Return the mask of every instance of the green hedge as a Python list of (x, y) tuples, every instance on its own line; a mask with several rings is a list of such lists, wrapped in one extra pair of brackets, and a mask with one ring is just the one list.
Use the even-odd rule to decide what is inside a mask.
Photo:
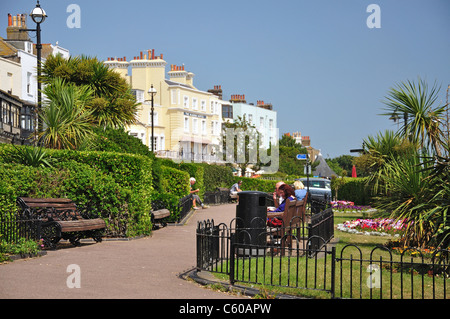
[(170, 167), (165, 166), (161, 166), (160, 170), (161, 172), (160, 178), (161, 180), (161, 184), (162, 190), (159, 191), (159, 193), (168, 193), (175, 197), (179, 199), (189, 194), (189, 175), (187, 172), (183, 171)]
[[(204, 169), (202, 164), (194, 163), (176, 163), (169, 159), (159, 159), (161, 162), (161, 167), (168, 167), (173, 168), (177, 170), (186, 172), (189, 176), (187, 184), (187, 188), (189, 193), (189, 178), (193, 176), (196, 180), (196, 183), (194, 187), (200, 189), (199, 195), (202, 199), (205, 191), (204, 182)], [(164, 185), (164, 181), (161, 181), (162, 185)], [(165, 190), (164, 186), (162, 189)], [(186, 195), (180, 196), (182, 197)]]
[[(357, 178), (346, 177), (342, 178), (333, 178), (331, 185), (333, 193), (333, 198), (335, 198), (338, 200), (344, 200), (351, 201), (358, 205), (369, 205), (371, 202), (371, 196), (369, 188), (366, 184), (367, 182), (367, 178)], [(337, 199), (336, 197), (336, 189), (337, 190)]]
[(205, 191), (215, 191), (218, 187), (229, 188), (234, 184), (234, 177), (232, 173), (231, 167), (225, 166), (206, 164), (199, 164), (203, 167), (204, 171), (203, 179)]
[(249, 190), (265, 192), (269, 193), (273, 193), (275, 189), (275, 185), (280, 181), (276, 180), (266, 180), (255, 178), (238, 177), (234, 177), (234, 181), (235, 183), (242, 179), (243, 182), (240, 188), (244, 191), (251, 191)]
[(104, 218), (108, 225), (108, 235), (134, 236), (150, 233), (151, 229), (150, 217), (152, 185), (152, 162), (150, 158), (138, 155), (107, 152), (81, 152), (62, 150), (46, 150), (56, 161), (53, 168), (37, 168), (16, 164), (10, 156), (16, 150), (12, 146), (3, 144), (0, 148), (0, 159), (3, 163), (1, 165), (0, 178), (11, 186), (0, 184), (0, 198), (8, 198), (5, 209), (11, 209), (15, 207), (15, 199), (19, 196), (42, 197), (67, 197), (72, 199), (80, 206), (90, 205), (95, 213)]

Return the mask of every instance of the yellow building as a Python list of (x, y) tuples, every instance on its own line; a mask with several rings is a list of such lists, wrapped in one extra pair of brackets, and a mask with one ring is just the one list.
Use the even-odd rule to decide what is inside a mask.
[(185, 66), (171, 65), (166, 79), (166, 63), (162, 54), (156, 57), (154, 49), (142, 52), (127, 63), (126, 58), (109, 58), (104, 63), (122, 75), (129, 82), (132, 89), (140, 106), (138, 116), (138, 123), (127, 128), (130, 134), (139, 138), (151, 149), (152, 124), (151, 117), (151, 103), (152, 97), (148, 90), (152, 87), (157, 90), (153, 98), (154, 112), (153, 125), (154, 135), (154, 149), (157, 156), (171, 158), (175, 160), (202, 162), (215, 162), (221, 132), (222, 116), (222, 101), (219, 95), (210, 92), (197, 89), (193, 84), (194, 74), (185, 70)]

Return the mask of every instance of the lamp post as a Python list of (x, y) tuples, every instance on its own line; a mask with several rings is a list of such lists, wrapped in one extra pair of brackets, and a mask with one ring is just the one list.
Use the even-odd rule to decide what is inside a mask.
[[(47, 16), (44, 10), (40, 6), (39, 0), (37, 0), (36, 7), (31, 11), (30, 16), (36, 24), (36, 29), (26, 29), (21, 31), (35, 31), (37, 39), (36, 47), (37, 53), (37, 87), (38, 103), (37, 101), (38, 113), (39, 113), (41, 106), (42, 101), (41, 84), (41, 51), (42, 47), (41, 40), (41, 33), (40, 24), (44, 22)], [(42, 124), (38, 116), (38, 131), (42, 131)]]
[(150, 90), (149, 88), (148, 92), (151, 96), (151, 151), (154, 152), (154, 95), (157, 93), (156, 88), (155, 90), (152, 83)]

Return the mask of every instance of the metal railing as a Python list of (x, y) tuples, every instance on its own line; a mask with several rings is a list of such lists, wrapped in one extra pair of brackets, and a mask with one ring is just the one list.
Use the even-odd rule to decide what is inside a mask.
[(25, 238), (31, 240), (35, 240), (37, 241), (41, 239), (41, 227), (42, 221), (38, 219), (21, 219), (19, 214), (0, 214), (0, 241), (5, 241), (8, 243), (18, 242), (20, 238)]
[(284, 236), (273, 241), (273, 234), (269, 229), (258, 234), (264, 238), (263, 243), (242, 238), (249, 238), (249, 230), (236, 229), (234, 220), (228, 225), (222, 223), (216, 226), (213, 220), (199, 222), (197, 229), (197, 270), (221, 273), (229, 276), (230, 283), (234, 284), (238, 282), (265, 286), (275, 286), (325, 292), (332, 298), (355, 299), (448, 299), (447, 288), (450, 278), (449, 250), (438, 250), (425, 255), (417, 249), (409, 248), (400, 251), (377, 247), (369, 251), (355, 245), (348, 245), (337, 251), (336, 247), (325, 244), (330, 241), (316, 235), (322, 227), (328, 233), (325, 220), (330, 220), (327, 210), (324, 215), (317, 219), (316, 228), (308, 223), (303, 230), (297, 227), (283, 230)]

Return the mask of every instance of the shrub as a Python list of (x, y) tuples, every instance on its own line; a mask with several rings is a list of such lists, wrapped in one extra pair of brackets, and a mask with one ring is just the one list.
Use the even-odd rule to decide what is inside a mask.
[(234, 183), (234, 179), (231, 168), (227, 166), (223, 166), (207, 164), (201, 164), (204, 170), (203, 180), (204, 186), (205, 191), (215, 191), (219, 187), (230, 188)]
[(331, 185), (333, 192), (333, 196), (336, 196), (336, 189), (337, 191), (337, 196), (336, 200), (344, 200), (351, 201), (360, 205), (369, 205), (371, 202), (371, 196), (369, 187), (365, 184), (367, 183), (367, 178), (346, 178), (333, 178)]
[(168, 193), (175, 198), (179, 199), (185, 196), (189, 193), (189, 175), (187, 172), (175, 169), (175, 168), (165, 166), (161, 166), (161, 185), (163, 190)]
[[(105, 152), (82, 152), (63, 150), (47, 150), (50, 156), (58, 161), (54, 164), (54, 168), (37, 168), (16, 164), (0, 164), (0, 198), (4, 199), (0, 212), (15, 210), (15, 201), (18, 196), (41, 197), (67, 197), (72, 199), (80, 206), (90, 205), (92, 210), (106, 220), (108, 225), (117, 225), (117, 220), (120, 219), (127, 224), (121, 234), (123, 236), (133, 236), (150, 233), (151, 227), (150, 215), (151, 205), (152, 179), (151, 158), (137, 155)], [(5, 150), (12, 148), (8, 145), (2, 145), (0, 149), (1, 161), (14, 163)], [(117, 234), (116, 226), (111, 226), (108, 230), (110, 234)]]
[(265, 180), (254, 178), (238, 177), (234, 177), (234, 181), (235, 183), (242, 179), (243, 182), (240, 189), (245, 190), (249, 190), (265, 192), (269, 193), (273, 193), (275, 189), (275, 185), (280, 181), (276, 180)]

